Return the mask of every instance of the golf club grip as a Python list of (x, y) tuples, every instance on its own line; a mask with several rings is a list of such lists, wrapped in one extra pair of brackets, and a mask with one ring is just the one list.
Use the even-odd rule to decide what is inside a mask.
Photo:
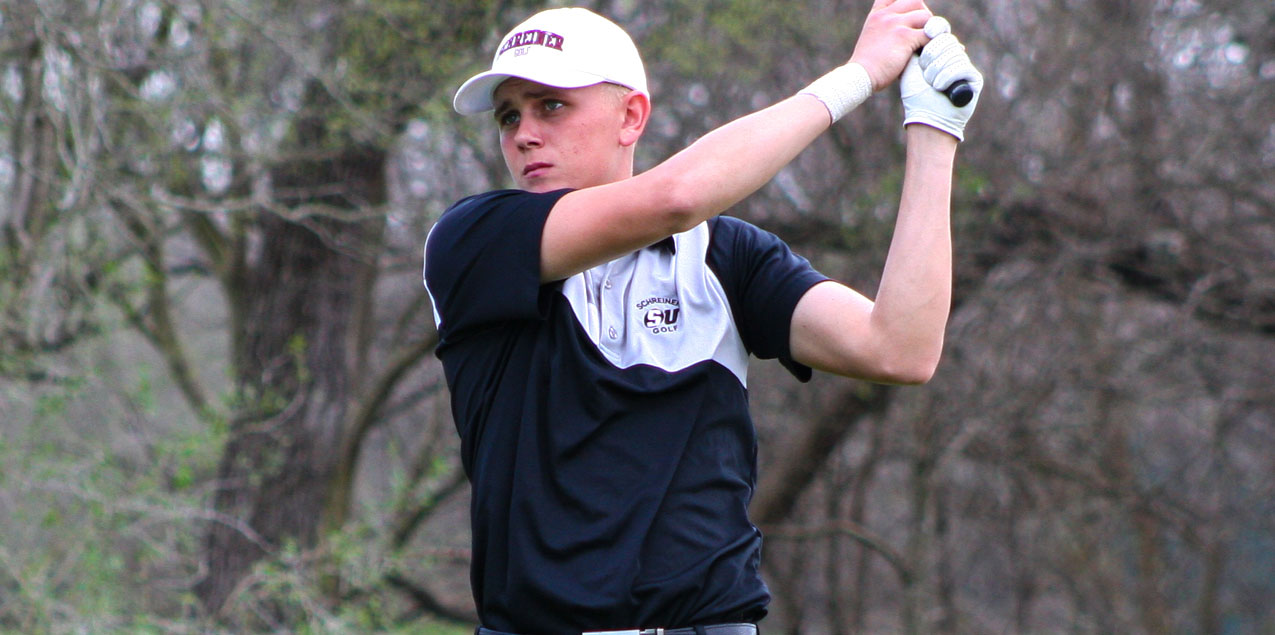
[(974, 96), (974, 91), (967, 80), (958, 80), (949, 86), (944, 92), (952, 104), (957, 108), (961, 108), (970, 103)]

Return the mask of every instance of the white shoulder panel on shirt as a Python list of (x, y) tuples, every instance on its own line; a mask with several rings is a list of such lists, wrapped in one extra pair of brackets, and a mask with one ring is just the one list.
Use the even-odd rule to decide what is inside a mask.
[(626, 368), (645, 363), (672, 373), (711, 359), (729, 369), (747, 387), (747, 352), (736, 328), (728, 299), (720, 282), (705, 262), (711, 236), (707, 223), (702, 223), (689, 231), (673, 236), (675, 249), (670, 250), (658, 245), (646, 248), (573, 276), (564, 281), (562, 292), (569, 302), (579, 323), (597, 349), (617, 368)]

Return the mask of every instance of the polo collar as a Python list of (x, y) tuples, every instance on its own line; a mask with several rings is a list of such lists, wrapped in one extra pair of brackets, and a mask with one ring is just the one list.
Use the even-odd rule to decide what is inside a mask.
[(647, 249), (660, 249), (670, 254), (676, 254), (676, 242), (673, 236), (669, 236), (647, 247)]

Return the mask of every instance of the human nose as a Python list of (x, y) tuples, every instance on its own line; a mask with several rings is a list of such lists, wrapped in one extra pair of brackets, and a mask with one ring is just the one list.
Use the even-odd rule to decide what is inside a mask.
[(533, 117), (529, 117), (524, 115), (520, 119), (514, 135), (514, 143), (521, 149), (533, 148), (543, 146), (542, 132), (540, 127)]

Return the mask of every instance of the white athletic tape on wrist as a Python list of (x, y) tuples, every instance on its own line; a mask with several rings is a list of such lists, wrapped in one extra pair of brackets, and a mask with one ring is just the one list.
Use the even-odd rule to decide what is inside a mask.
[(857, 63), (850, 62), (831, 71), (813, 82), (798, 93), (812, 95), (823, 103), (829, 112), (834, 123), (857, 107), (869, 98), (873, 91), (871, 79), (864, 67)]

